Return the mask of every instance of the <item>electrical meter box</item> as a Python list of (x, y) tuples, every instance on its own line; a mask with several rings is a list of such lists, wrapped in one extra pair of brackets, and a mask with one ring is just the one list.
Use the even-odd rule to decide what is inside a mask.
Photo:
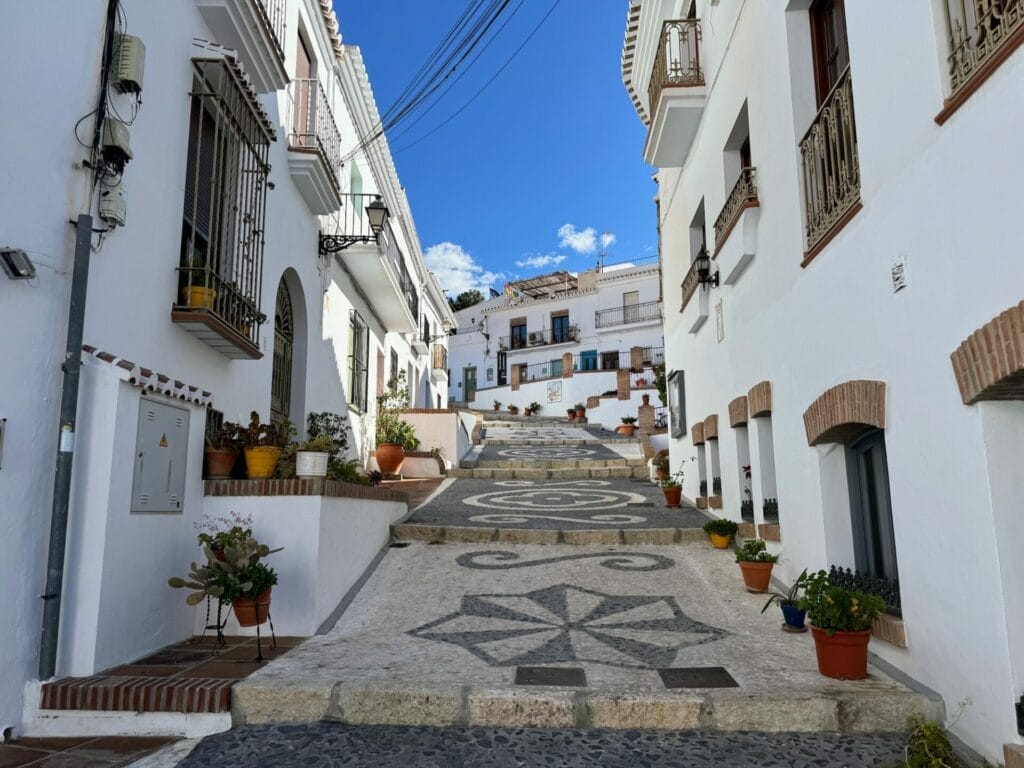
[(189, 424), (189, 410), (147, 398), (141, 398), (134, 463), (131, 512), (181, 513), (185, 488)]
[(123, 34), (119, 34), (116, 40), (113, 61), (113, 87), (120, 93), (138, 93), (142, 91), (145, 57), (145, 46), (139, 37)]

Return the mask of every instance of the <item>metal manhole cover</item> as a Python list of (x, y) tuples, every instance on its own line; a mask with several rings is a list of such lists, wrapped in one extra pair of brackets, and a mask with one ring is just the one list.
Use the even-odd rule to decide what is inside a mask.
[(702, 668), (666, 668), (657, 670), (666, 688), (670, 689), (689, 688), (735, 688), (739, 685), (724, 667), (704, 667)]
[(584, 668), (567, 668), (528, 666), (517, 666), (515, 680), (515, 685), (569, 686), (574, 687), (587, 687)]

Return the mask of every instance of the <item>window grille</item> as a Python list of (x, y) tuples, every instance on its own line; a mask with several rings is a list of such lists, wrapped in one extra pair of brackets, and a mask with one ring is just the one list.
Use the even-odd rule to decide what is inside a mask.
[(365, 323), (357, 311), (351, 310), (350, 317), (349, 352), (349, 405), (364, 413), (367, 408), (368, 347), (368, 329)]

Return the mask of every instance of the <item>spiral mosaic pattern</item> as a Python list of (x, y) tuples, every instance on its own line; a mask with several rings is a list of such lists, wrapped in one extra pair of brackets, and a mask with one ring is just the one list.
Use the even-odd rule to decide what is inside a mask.
[(559, 460), (593, 458), (597, 453), (595, 450), (576, 446), (562, 446), (556, 445), (548, 446), (538, 445), (536, 446), (523, 446), (504, 449), (497, 451), (498, 455), (508, 459), (531, 460)]
[(494, 483), (501, 489), (467, 497), (462, 500), (466, 505), (508, 513), (559, 513), (566, 515), (625, 508), (629, 504), (641, 504), (647, 500), (639, 493), (613, 489), (611, 481), (595, 479), (580, 479), (561, 482), (546, 482), (538, 484), (528, 480), (516, 480)]

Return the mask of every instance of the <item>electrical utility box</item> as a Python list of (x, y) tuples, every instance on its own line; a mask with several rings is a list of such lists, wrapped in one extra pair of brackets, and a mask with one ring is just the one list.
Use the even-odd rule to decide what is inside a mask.
[(136, 445), (131, 508), (131, 512), (180, 513), (182, 509), (185, 486), (189, 429), (189, 410), (147, 398), (141, 398)]
[(138, 93), (142, 91), (145, 57), (145, 46), (139, 37), (123, 34), (119, 34), (116, 39), (112, 70), (112, 86), (120, 93)]

